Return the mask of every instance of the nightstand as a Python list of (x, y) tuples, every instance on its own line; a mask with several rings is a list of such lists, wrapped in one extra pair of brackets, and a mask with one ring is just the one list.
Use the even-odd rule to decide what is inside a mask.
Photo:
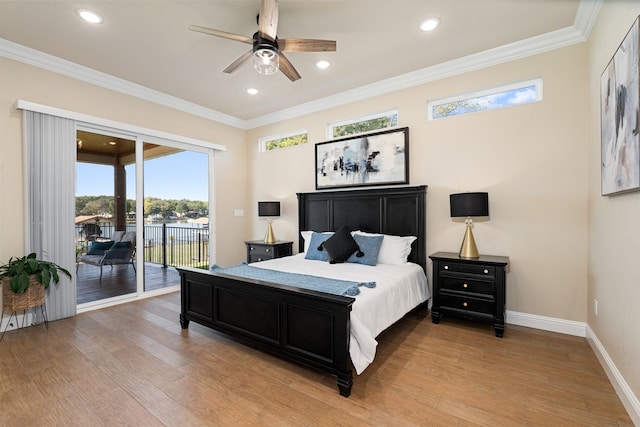
[(247, 263), (250, 263), (292, 255), (292, 248), (293, 242), (278, 241), (274, 243), (266, 243), (260, 239), (256, 241), (247, 241), (245, 242), (247, 254)]
[(506, 290), (506, 267), (509, 262), (508, 257), (498, 256), (481, 256), (477, 259), (461, 259), (457, 253), (445, 252), (436, 252), (429, 257), (433, 262), (433, 289), (432, 322), (438, 324), (444, 313), (471, 320), (493, 322), (496, 337), (503, 337), (504, 329)]

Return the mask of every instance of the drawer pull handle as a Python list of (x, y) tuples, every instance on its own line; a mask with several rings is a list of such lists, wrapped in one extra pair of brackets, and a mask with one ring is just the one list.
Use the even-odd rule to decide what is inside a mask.
[(450, 269), (449, 268), (448, 265), (445, 265), (443, 268), (446, 270)]
[[(262, 261), (262, 258), (258, 258), (258, 261)], [(466, 304), (466, 303), (465, 302), (465, 304)]]
[(464, 288), (467, 288), (468, 286), (467, 282), (466, 284), (465, 282), (463, 285)]
[(484, 269), (484, 273), (487, 274), (489, 273), (489, 270), (488, 269)]
[(256, 249), (254, 247), (250, 247), (250, 251), (254, 251)]
[(465, 301), (463, 304), (464, 307), (467, 307), (468, 305), (467, 301), (466, 303)]
[[(270, 252), (270, 249), (268, 248), (267, 247), (266, 252)], [(486, 273), (486, 270), (485, 271)]]

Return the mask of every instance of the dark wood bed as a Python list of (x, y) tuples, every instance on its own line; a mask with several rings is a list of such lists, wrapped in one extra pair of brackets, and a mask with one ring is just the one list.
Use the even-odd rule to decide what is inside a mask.
[[(340, 395), (349, 396), (354, 381), (349, 353), (350, 329), (350, 314), (354, 298), (334, 295), (289, 286), (231, 276), (223, 273), (189, 268), (178, 268), (181, 278), (181, 307), (180, 322), (183, 329), (188, 328), (189, 322), (193, 321), (229, 335), (251, 346), (329, 373), (336, 376)], [(426, 269), (426, 223), (425, 212), (426, 186), (364, 189), (363, 190), (298, 193), (299, 209), (298, 214), (299, 230), (334, 231), (346, 224), (350, 229), (394, 235), (411, 235), (417, 237), (408, 260)], [(299, 235), (299, 252), (304, 250), (302, 237)]]

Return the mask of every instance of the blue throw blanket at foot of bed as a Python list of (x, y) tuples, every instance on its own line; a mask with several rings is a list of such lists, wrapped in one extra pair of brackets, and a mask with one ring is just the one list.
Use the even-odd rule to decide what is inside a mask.
[(302, 274), (284, 272), (249, 266), (245, 262), (236, 266), (226, 268), (222, 268), (216, 265), (211, 266), (211, 271), (216, 271), (231, 275), (285, 285), (338, 295), (356, 296), (360, 293), (359, 286), (364, 286), (370, 288), (375, 288), (376, 282), (358, 282), (330, 279), (321, 277)]

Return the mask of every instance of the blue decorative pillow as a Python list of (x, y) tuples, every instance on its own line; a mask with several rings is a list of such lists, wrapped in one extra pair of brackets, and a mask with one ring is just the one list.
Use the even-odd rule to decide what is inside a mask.
[(327, 252), (320, 246), (334, 234), (312, 232), (309, 247), (305, 255), (305, 259), (324, 261), (328, 261), (329, 259)]
[(354, 234), (353, 237), (364, 256), (358, 257), (356, 253), (352, 254), (346, 261), (352, 263), (358, 263), (371, 266), (375, 266), (377, 264), (377, 260), (384, 237), (383, 235), (375, 236), (366, 236), (358, 234)]
[(331, 264), (344, 262), (353, 254), (358, 257), (362, 257), (363, 255), (358, 245), (350, 233), (349, 228), (343, 225), (328, 239), (322, 244), (323, 249), (328, 252), (328, 259)]
[(124, 260), (128, 259), (129, 255), (129, 248), (118, 248), (116, 249), (112, 249), (105, 252), (105, 256), (104, 258), (105, 260), (114, 259)]
[(116, 242), (112, 247), (111, 249), (127, 249), (131, 248), (132, 244), (130, 241), (119, 241), (121, 242)]
[(108, 241), (93, 241), (89, 250), (86, 255), (103, 255), (105, 251), (109, 249), (114, 245), (114, 241), (110, 240)]

